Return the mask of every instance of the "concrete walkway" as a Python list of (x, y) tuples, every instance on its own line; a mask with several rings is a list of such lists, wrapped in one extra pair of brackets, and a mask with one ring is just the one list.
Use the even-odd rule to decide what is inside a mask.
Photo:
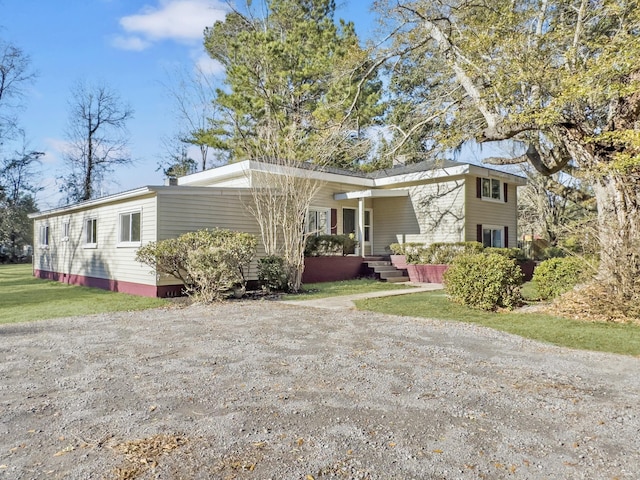
[(280, 301), (280, 303), (334, 310), (351, 309), (355, 308), (355, 300), (370, 298), (384, 297), (424, 292), (428, 291), (439, 290), (443, 288), (442, 284), (428, 283), (405, 283), (412, 288), (371, 292), (341, 296), (337, 296), (308, 300), (286, 300)]

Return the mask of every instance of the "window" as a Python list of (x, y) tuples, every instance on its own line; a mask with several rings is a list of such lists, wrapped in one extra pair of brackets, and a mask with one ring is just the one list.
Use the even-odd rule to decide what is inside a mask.
[(39, 231), (39, 242), (40, 246), (44, 248), (48, 248), (49, 244), (49, 239), (50, 229), (49, 225), (41, 225)]
[(356, 230), (356, 209), (352, 208), (343, 208), (343, 234), (355, 234)]
[(120, 224), (119, 243), (130, 243), (139, 244), (141, 237), (141, 212), (129, 212), (131, 213), (120, 214)]
[[(356, 214), (358, 210), (351, 208), (343, 208), (343, 233), (346, 234), (356, 233), (357, 225)], [(364, 232), (364, 242), (371, 242), (372, 211), (369, 209), (365, 209), (364, 214), (364, 226), (363, 224)]]
[(87, 219), (85, 226), (85, 246), (91, 247), (95, 247), (97, 244), (97, 218)]
[(64, 242), (68, 242), (69, 241), (70, 231), (70, 222), (71, 221), (67, 220), (63, 222), (62, 227), (62, 236), (61, 240)]
[(501, 194), (502, 190), (501, 185), (501, 181), (497, 179), (483, 178), (481, 180), (481, 197), (484, 198), (496, 200), (501, 200)]
[(370, 242), (371, 240), (371, 211), (369, 210), (365, 210), (364, 213), (364, 226), (363, 224), (364, 230), (364, 241), (366, 242)]
[(485, 247), (496, 247), (500, 248), (504, 246), (503, 239), (503, 231), (502, 227), (483, 226), (482, 231), (482, 242)]
[(308, 211), (306, 226), (306, 232), (318, 235), (330, 234), (330, 224), (329, 209), (321, 209), (310, 207)]

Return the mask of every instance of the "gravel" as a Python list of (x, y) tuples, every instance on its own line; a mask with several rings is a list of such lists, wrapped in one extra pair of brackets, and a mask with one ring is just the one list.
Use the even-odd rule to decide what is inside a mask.
[(640, 358), (562, 349), (473, 325), (345, 310), (323, 310), (268, 301), (237, 301), (217, 305), (106, 314), (0, 326), (0, 479), (362, 479), (633, 479), (640, 473), (640, 421), (638, 413)]

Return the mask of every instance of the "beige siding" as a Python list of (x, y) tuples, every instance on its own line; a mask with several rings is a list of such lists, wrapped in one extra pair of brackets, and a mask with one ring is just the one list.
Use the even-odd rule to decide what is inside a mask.
[(465, 183), (463, 179), (459, 179), (423, 185), (416, 185), (409, 187), (409, 197), (383, 198), (377, 198), (374, 202), (374, 253), (379, 254), (388, 253), (387, 246), (392, 243), (416, 242), (423, 243), (427, 245), (436, 242), (449, 242), (460, 241), (464, 239), (464, 219)]
[[(34, 265), (36, 269), (70, 275), (77, 275), (151, 285), (155, 285), (155, 276), (148, 267), (135, 261), (136, 246), (123, 246), (119, 241), (119, 231), (120, 213), (141, 211), (141, 240), (143, 244), (156, 239), (156, 200), (153, 193), (148, 196), (51, 216), (35, 221)], [(94, 217), (97, 223), (97, 241), (94, 248), (86, 245), (86, 221)], [(39, 226), (47, 224), (50, 228), (49, 248), (44, 249), (39, 243)], [(69, 222), (69, 238), (62, 238), (64, 222)]]
[[(188, 194), (158, 193), (158, 207), (160, 214), (158, 221), (158, 240), (176, 237), (184, 233), (207, 228), (222, 228), (250, 233), (258, 237), (258, 256), (264, 256), (264, 249), (260, 243), (260, 231), (257, 222), (247, 209), (247, 205), (251, 202), (250, 194), (240, 196), (239, 192), (229, 191), (223, 191), (211, 189), (211, 193), (201, 190), (196, 195)], [(254, 261), (249, 270), (248, 279), (257, 279), (257, 265)], [(159, 280), (159, 285), (175, 284), (176, 280), (171, 277), (164, 277)]]
[(466, 190), (466, 216), (465, 241), (477, 241), (477, 225), (489, 225), (499, 227), (508, 226), (508, 246), (513, 247), (517, 246), (517, 186), (513, 184), (508, 184), (507, 202), (477, 198), (476, 187), (476, 177), (469, 177), (468, 186)]

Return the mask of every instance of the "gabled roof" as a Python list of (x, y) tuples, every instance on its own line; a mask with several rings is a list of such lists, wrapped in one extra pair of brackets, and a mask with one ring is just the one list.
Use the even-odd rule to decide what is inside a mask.
[(247, 160), (240, 162), (226, 165), (178, 178), (178, 186), (147, 186), (29, 215), (29, 218), (38, 218), (85, 209), (92, 207), (157, 193), (168, 194), (184, 194), (213, 193), (213, 189), (223, 194), (246, 191), (242, 188), (216, 187), (216, 183), (250, 176), (251, 172), (267, 172), (277, 174), (290, 173), (310, 176), (322, 181), (333, 182), (354, 186), (354, 194), (369, 196), (391, 196), (391, 193), (365, 193), (372, 189), (382, 189), (405, 184), (463, 175), (470, 175), (502, 178), (506, 181), (519, 185), (526, 185), (526, 179), (516, 175), (480, 166), (448, 160), (428, 161), (407, 165), (403, 165), (367, 173), (326, 166), (321, 166), (306, 162), (290, 166), (284, 166), (272, 163)]
[(274, 173), (289, 173), (298, 171), (301, 175), (308, 175), (317, 179), (331, 182), (351, 184), (373, 188), (394, 184), (467, 174), (501, 177), (519, 185), (524, 185), (527, 181), (522, 177), (497, 170), (465, 163), (448, 160), (427, 161), (369, 172), (354, 171), (328, 166), (322, 166), (306, 162), (302, 162), (294, 166), (265, 162), (246, 160), (241, 162), (230, 164), (178, 178), (178, 184), (200, 186), (211, 185), (234, 178), (249, 178), (251, 171), (260, 171)]

